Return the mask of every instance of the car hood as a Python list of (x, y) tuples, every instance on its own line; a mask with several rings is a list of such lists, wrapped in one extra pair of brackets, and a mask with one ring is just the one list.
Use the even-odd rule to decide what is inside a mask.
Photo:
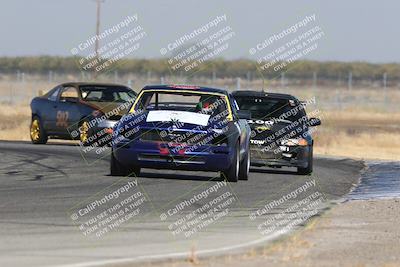
[(271, 141), (286, 137), (289, 135), (291, 136), (288, 138), (296, 138), (302, 135), (306, 130), (307, 132), (307, 127), (305, 127), (300, 123), (296, 126), (293, 122), (286, 120), (280, 120), (274, 119), (276, 120), (247, 120), (250, 126), (253, 133), (251, 139), (258, 140), (265, 140), (267, 139)]
[(213, 120), (210, 115), (192, 112), (183, 111), (167, 110), (153, 110), (140, 113), (136, 115), (129, 114), (125, 115), (121, 121), (121, 123), (127, 125), (131, 128), (138, 126), (142, 128), (152, 128), (182, 130), (194, 130), (205, 131), (211, 127), (215, 129), (216, 128), (222, 128), (226, 125), (221, 124), (219, 120)]

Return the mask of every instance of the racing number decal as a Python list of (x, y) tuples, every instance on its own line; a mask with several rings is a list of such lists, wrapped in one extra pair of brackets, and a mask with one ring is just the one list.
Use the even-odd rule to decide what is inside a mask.
[(68, 111), (57, 111), (56, 120), (56, 126), (59, 127), (67, 128), (68, 127), (68, 123), (69, 113)]

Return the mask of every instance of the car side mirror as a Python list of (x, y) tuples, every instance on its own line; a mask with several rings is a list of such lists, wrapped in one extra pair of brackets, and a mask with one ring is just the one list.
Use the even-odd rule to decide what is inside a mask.
[(309, 126), (311, 127), (321, 125), (321, 120), (318, 118), (309, 118), (308, 123)]
[(238, 110), (238, 115), (239, 119), (244, 119), (248, 120), (251, 119), (251, 112), (247, 110)]

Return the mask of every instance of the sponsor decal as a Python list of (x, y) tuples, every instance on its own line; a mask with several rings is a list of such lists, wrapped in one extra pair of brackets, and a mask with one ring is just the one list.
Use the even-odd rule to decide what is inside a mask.
[(210, 115), (209, 115), (198, 113), (183, 111), (156, 110), (152, 111), (149, 111), (148, 115), (147, 116), (146, 122), (164, 122), (168, 121), (173, 122), (187, 123), (204, 126), (207, 126)]
[(59, 127), (66, 128), (68, 127), (68, 123), (69, 113), (68, 111), (57, 111), (56, 118), (56, 126)]
[(266, 140), (250, 140), (250, 143), (256, 145), (262, 145), (266, 143)]
[(270, 130), (270, 127), (265, 125), (263, 126), (259, 126), (255, 127), (255, 130), (260, 133), (261, 132), (265, 131)]
[(274, 123), (274, 121), (270, 120), (266, 121), (262, 120), (253, 120), (251, 119), (246, 121), (250, 124), (256, 124), (263, 125), (272, 126)]

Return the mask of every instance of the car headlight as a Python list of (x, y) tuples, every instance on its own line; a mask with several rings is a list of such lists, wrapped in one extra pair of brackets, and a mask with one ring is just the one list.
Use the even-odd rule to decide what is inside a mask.
[(121, 143), (125, 143), (130, 141), (129, 139), (124, 136), (124, 127), (123, 123), (119, 122), (118, 122), (114, 125), (113, 129), (113, 133), (112, 134), (114, 143), (117, 144), (121, 142)]
[(281, 141), (281, 145), (290, 146), (307, 146), (308, 144), (307, 140), (303, 138), (296, 138), (294, 139), (286, 139)]

